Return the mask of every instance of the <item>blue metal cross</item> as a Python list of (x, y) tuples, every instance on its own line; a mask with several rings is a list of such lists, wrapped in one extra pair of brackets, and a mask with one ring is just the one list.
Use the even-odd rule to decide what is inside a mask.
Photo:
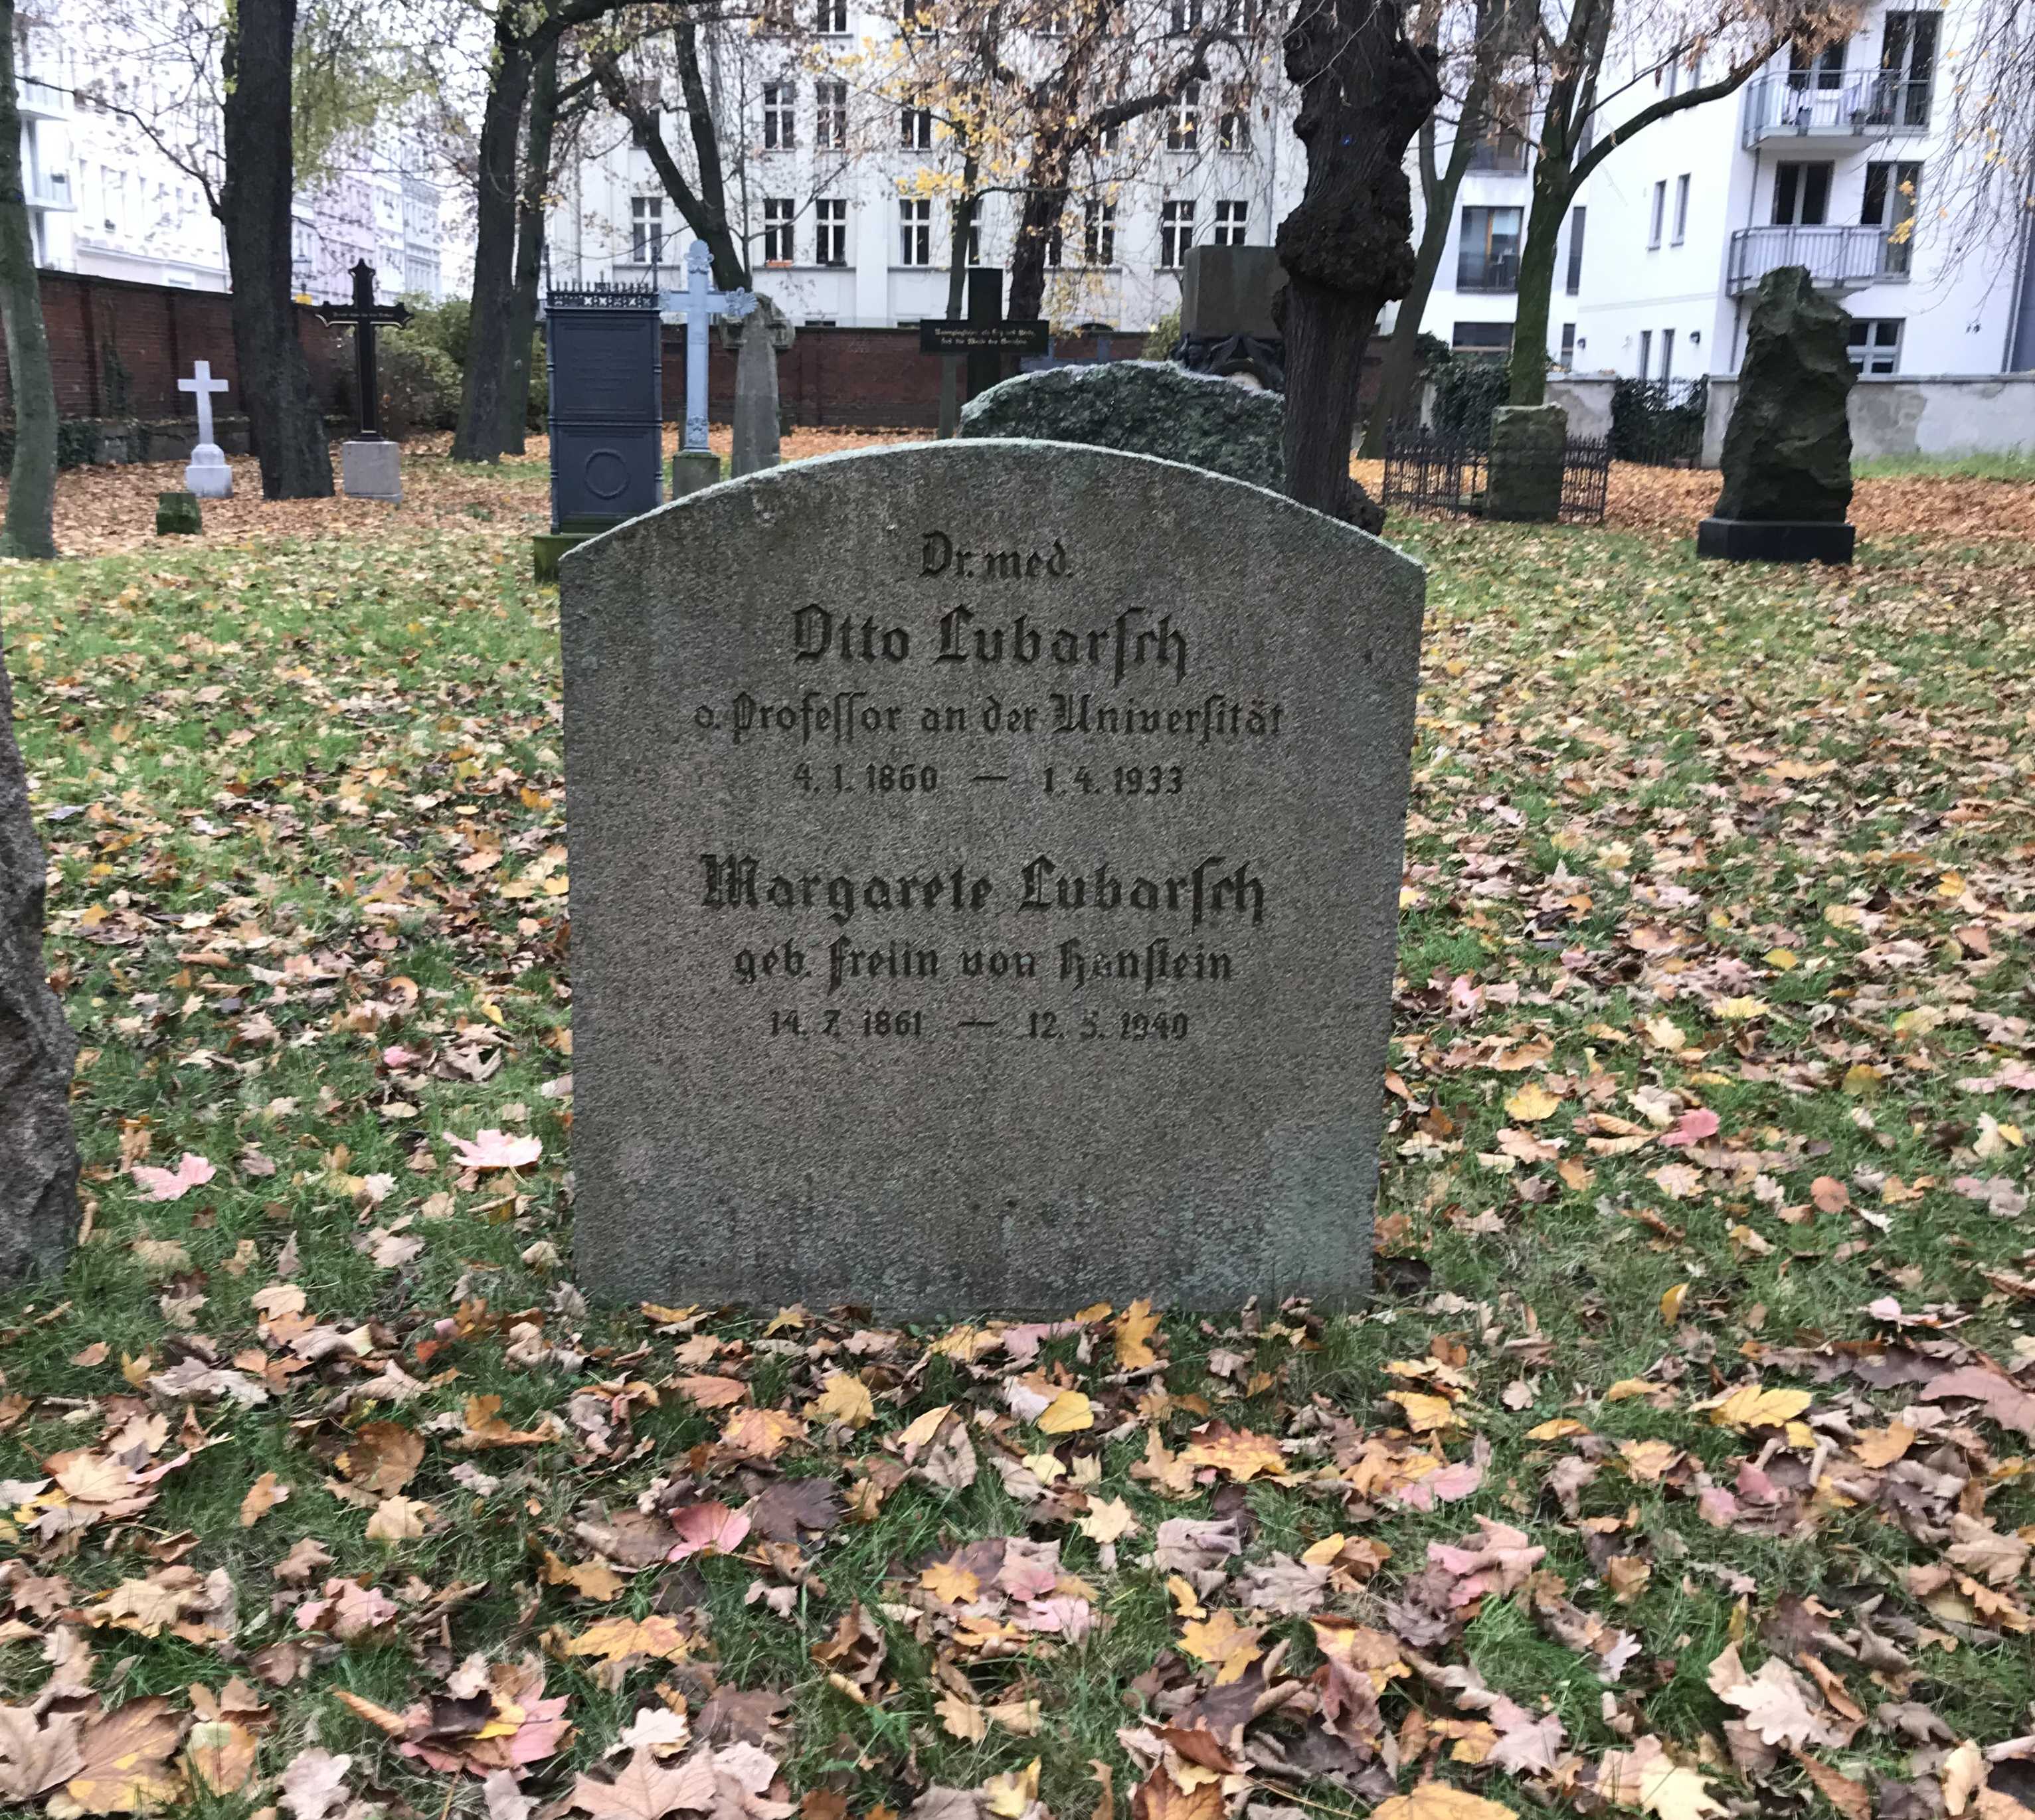
[(684, 291), (660, 291), (660, 309), (666, 314), (683, 314), (686, 318), (686, 402), (683, 449), (687, 452), (708, 449), (708, 337), (712, 319), (717, 315), (739, 319), (754, 310), (758, 301), (754, 293), (743, 289), (720, 293), (709, 287), (712, 255), (705, 243), (695, 238), (686, 253), (687, 284)]

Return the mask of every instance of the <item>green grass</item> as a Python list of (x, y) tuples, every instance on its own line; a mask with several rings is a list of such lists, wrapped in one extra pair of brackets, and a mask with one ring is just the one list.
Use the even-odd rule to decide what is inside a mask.
[[(1001, 1365), (924, 1358), (916, 1334), (863, 1367), (876, 1420), (852, 1436), (810, 1435), (781, 1464), (848, 1488), (890, 1457), (885, 1438), (943, 1403), (976, 1411), (982, 1471), (969, 1490), (912, 1481), (812, 1553), (811, 1579), (781, 1617), (749, 1591), (787, 1582), (758, 1557), (627, 1574), (611, 1607), (538, 1577), (545, 1554), (589, 1558), (580, 1525), (649, 1499), (742, 1503), (775, 1469), (720, 1455), (722, 1417), (672, 1382), (689, 1370), (744, 1378), (757, 1404), (803, 1408), (843, 1360), (818, 1315), (773, 1337), (767, 1316), (704, 1318), (710, 1363), (638, 1313), (586, 1310), (567, 1288), (571, 1067), (555, 602), (499, 527), (8, 567), (4, 626), (36, 801), (51, 848), (50, 957), (83, 1045), (77, 1104), (93, 1229), (62, 1284), (19, 1288), (0, 1307), (0, 1477), (30, 1479), (149, 1406), (133, 1387), (208, 1352), (254, 1372), (288, 1357), (255, 1302), (289, 1249), (307, 1314), (361, 1335), (366, 1361), (331, 1357), (246, 1413), (200, 1403), (190, 1420), (210, 1442), (135, 1523), (51, 1554), (14, 1526), (0, 1535), (77, 1608), (146, 1574), (169, 1540), (201, 1575), (223, 1568), (240, 1591), (231, 1654), (214, 1642), (91, 1631), (109, 1699), (216, 1687), (294, 1634), (275, 1562), (302, 1536), (402, 1611), (391, 1639), (326, 1646), (306, 1677), (267, 1692), (272, 1778), (313, 1737), (418, 1812), (449, 1798), (336, 1691), (401, 1710), (468, 1653), (546, 1653), (549, 1690), (570, 1698), (577, 1736), (538, 1774), (544, 1793), (592, 1765), (661, 1679), (698, 1713), (709, 1679), (788, 1700), (784, 1773), (793, 1792), (840, 1786), (857, 1811), (1043, 1761), (1040, 1795), (1056, 1813), (1088, 1812), (1093, 1758), (1127, 1773), (1126, 1689), (1191, 1669), (1163, 1575), (1145, 1560), (1158, 1523), (1244, 1514), (1253, 1560), (1360, 1535), (1392, 1550), (1371, 1587), (1327, 1606), (1377, 1625), (1431, 1544), (1464, 1536), (1478, 1515), (1525, 1528), (1585, 1610), (1642, 1644), (1609, 1716), (1592, 1660), (1553, 1638), (1521, 1596), (1488, 1600), (1443, 1654), (1532, 1709), (1546, 1699), (1585, 1753), (1623, 1743), (1635, 1717), (1677, 1749), (1726, 1763), (1707, 1664), (1787, 1596), (1882, 1595), (1901, 1624), (1935, 1622), (1904, 1588), (1941, 1547), (1867, 1510), (1822, 1509), (1786, 1533), (1703, 1520), (1689, 1475), (1729, 1485), (1755, 1440), (1689, 1407), (1740, 1379), (1750, 1349), (1879, 1330), (1862, 1310), (1890, 1295), (2011, 1365), (2029, 1352), (2026, 1217), (1993, 1217), (1953, 1185), (2003, 1175), (2025, 1186), (2028, 1095), (1959, 1087), (1996, 1072), (2029, 1014), (2034, 618), (2026, 551), (2006, 545), (1869, 547), (1850, 573), (1703, 564), (1619, 532), (1395, 522), (1431, 566), (1424, 686), (1380, 1211), (1397, 1287), (1367, 1318), (1168, 1322), (1160, 1382), (1177, 1401), (1149, 1421), (1104, 1380), (1108, 1342), (1050, 1343), (1037, 1364), (1082, 1382), (1107, 1419), (1059, 1444), (1068, 1473), (1136, 1514), (1113, 1569), (1074, 1525), (1017, 1501), (989, 1465), (1051, 1444), (1009, 1416)], [(1355, 1497), (1346, 1483), (1198, 1486), (1183, 1499), (1132, 1474), (1155, 1420), (1167, 1446), (1185, 1443), (1202, 1412), (1240, 1429), (1383, 1441), (1401, 1420), (1387, 1367), (1460, 1346), (1459, 1427), (1434, 1444), (1451, 1461), (1491, 1450), (1481, 1487), (1430, 1512)], [(995, 1727), (978, 1744), (944, 1729), (934, 1663), (946, 1640), (905, 1608), (918, 1567), (971, 1537), (1055, 1536), (1100, 1621), (1078, 1645), (1039, 1641), (958, 1660), (984, 1702), (1038, 1698), (1035, 1735)], [(1909, 1696), (1990, 1743), (2026, 1732), (2026, 1639), (1975, 1625), (1956, 1649), (1912, 1641)], [(408, 1494), (434, 1512), (429, 1532), (401, 1544), (370, 1540), (340, 1461), (372, 1420), (427, 1438)], [(613, 1613), (697, 1612), (698, 1659), (603, 1679), (563, 1643)], [(1685, 1153), (1591, 1151), (1579, 1110), (1612, 1114), (1649, 1138), (1698, 1104), (1730, 1151), (1678, 1198), (1657, 1177)], [(810, 1652), (860, 1603), (890, 1651), (877, 1698), (857, 1704)], [(1967, 1416), (1983, 1503), (2003, 1531), (2035, 1521), (2027, 1480), (1999, 1463), (2026, 1446)], [(491, 1126), (542, 1141), (528, 1171), (461, 1182), (450, 1141)], [(1883, 1422), (1909, 1399), (1767, 1369), (1843, 1428)], [(175, 1203), (145, 1201), (126, 1167), (193, 1151), (217, 1174)], [(1577, 1443), (1529, 1432), (1580, 1420), (1600, 1468), (1570, 1520), (1548, 1489)], [(558, 1438), (477, 1451), (458, 1445), (468, 1398)], [(0, 1639), (0, 1685), (21, 1699), (43, 1683), (46, 1624)], [(1686, 1462), (1665, 1480), (1630, 1476), (1618, 1450), (1665, 1441)], [(1267, 1620), (1288, 1673), (1318, 1660), (1304, 1623)], [(1653, 1568), (1628, 1604), (1604, 1584), (1604, 1557), (1638, 1555)], [(1845, 1760), (1909, 1773), (1905, 1747), (1862, 1732)], [(264, 1472), (292, 1495), (250, 1527), (241, 1498)], [(400, 1404), (358, 1387), (393, 1360), (419, 1388)], [(1383, 1710), (1394, 1727), (1438, 1694), (1395, 1683)], [(1529, 1082), (1558, 1089), (1550, 1117), (1504, 1103)], [(1520, 1160), (1500, 1146), (1530, 1129), (1559, 1159)], [(1811, 1180), (1850, 1183), (1837, 1214), (1809, 1205)], [(209, 1800), (233, 1820), (273, 1788)], [(477, 1492), (453, 1475), (471, 1464), (498, 1483)]]
[(2018, 450), (1973, 453), (1958, 457), (1885, 456), (1853, 462), (1854, 476), (1864, 478), (1977, 479), (2026, 483), (2035, 480), (2035, 451)]

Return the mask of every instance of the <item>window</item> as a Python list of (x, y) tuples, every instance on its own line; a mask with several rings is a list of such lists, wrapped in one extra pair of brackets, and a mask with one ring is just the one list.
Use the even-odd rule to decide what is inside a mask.
[(822, 150), (844, 150), (848, 143), (848, 87), (845, 80), (822, 80), (815, 84), (816, 115), (814, 144)]
[(848, 30), (847, 0), (817, 0), (816, 28), (822, 35), (844, 35)]
[(1848, 331), (1849, 355), (1854, 370), (1862, 375), (1886, 376), (1898, 372), (1903, 318), (1854, 318)]
[(1576, 205), (1570, 209), (1565, 288), (1567, 295), (1574, 295), (1579, 294), (1582, 268), (1586, 211), (1583, 205)]
[(1841, 39), (1813, 54), (1806, 53), (1799, 44), (1790, 47), (1789, 86), (1791, 91), (1806, 92), (1813, 90), (1827, 92), (1838, 90), (1843, 87), (1846, 45)]
[(1186, 35), (1199, 30), (1203, 24), (1203, 0), (1170, 0), (1169, 22), (1171, 32), (1175, 35)]
[(815, 202), (815, 260), (822, 266), (844, 266), (847, 263), (846, 246), (848, 204), (844, 198), (821, 198)]
[(1454, 352), (1473, 356), (1499, 359), (1510, 355), (1514, 336), (1514, 325), (1508, 322), (1458, 322), (1453, 324), (1451, 347)]
[(1064, 233), (1063, 226), (1057, 223), (1048, 235), (1045, 251), (1045, 264), (1049, 269), (1056, 269), (1062, 268), (1064, 261)]
[(640, 265), (659, 265), (664, 263), (663, 197), (640, 195), (631, 197), (631, 250), (633, 262)]
[(1928, 123), (1940, 16), (1934, 11), (1890, 11), (1884, 16), (1880, 73), (1869, 116), (1871, 124), (1925, 127)]
[(1523, 138), (1510, 128), (1493, 123), (1479, 138), (1472, 153), (1469, 167), (1472, 171), (1522, 172), (1527, 166), (1527, 146)]
[(1456, 288), (1460, 291), (1516, 291), (1522, 210), (1518, 206), (1500, 208), (1469, 206), (1461, 210)]
[(1194, 205), (1192, 200), (1175, 199), (1162, 203), (1160, 234), (1161, 255), (1160, 263), (1161, 269), (1172, 269), (1180, 267), (1193, 243)]
[(1828, 162), (1810, 163), (1785, 161), (1777, 164), (1771, 219), (1774, 225), (1822, 225), (1826, 220), (1833, 165)]
[(1090, 200), (1083, 203), (1083, 262), (1092, 267), (1112, 267), (1116, 262), (1115, 241), (1116, 220), (1116, 205)]
[(966, 231), (964, 254), (965, 265), (971, 268), (979, 266), (983, 263), (981, 254), (981, 232), (980, 205), (976, 212), (971, 216)]
[(1886, 229), (1879, 268), (1883, 275), (1906, 276), (1911, 270), (1913, 243), (1922, 167), (1919, 161), (1871, 161), (1866, 165), (1860, 222)]
[(1658, 378), (1664, 382), (1672, 379), (1676, 330), (1672, 328), (1665, 328), (1661, 333), (1661, 355)]
[(765, 198), (763, 202), (764, 235), (763, 258), (766, 265), (789, 265), (794, 258), (793, 227), (794, 206), (791, 198)]
[[(1123, 128), (1120, 122), (1106, 127), (1099, 136), (1099, 149), (1104, 152), (1115, 152), (1121, 146)], [(1119, 97), (1115, 92), (1097, 87), (1093, 93), (1092, 108), (1097, 114), (1114, 103)]]
[(1243, 85), (1232, 84), (1223, 87), (1217, 139), (1220, 149), (1228, 152), (1248, 152), (1252, 145), (1249, 95)]
[(1559, 364), (1565, 370), (1573, 370), (1576, 344), (1577, 325), (1572, 321), (1562, 325), (1560, 352)]
[(1217, 246), (1243, 246), (1247, 238), (1247, 201), (1242, 199), (1227, 199), (1217, 201), (1212, 243)]
[(901, 232), (901, 264), (908, 267), (931, 265), (931, 205), (930, 199), (901, 199), (900, 205)]
[(1199, 82), (1189, 82), (1169, 111), (1165, 148), (1170, 152), (1191, 152), (1197, 149), (1202, 87)]
[(796, 145), (796, 85), (789, 82), (765, 82), (762, 86), (762, 123), (763, 145), (765, 151), (792, 149)]
[(933, 122), (931, 111), (927, 107), (907, 106), (901, 109), (900, 116), (901, 145), (905, 149), (930, 150), (933, 144)]
[(1666, 180), (1656, 180), (1653, 188), (1649, 221), (1648, 246), (1649, 250), (1658, 249), (1662, 243), (1667, 193)]
[(1672, 238), (1672, 244), (1679, 246), (1684, 243), (1686, 239), (1691, 179), (1691, 174), (1683, 174), (1676, 178)]
[(1652, 334), (1650, 330), (1641, 330), (1638, 335), (1638, 367), (1637, 376), (1642, 380), (1647, 377), (1651, 359)]

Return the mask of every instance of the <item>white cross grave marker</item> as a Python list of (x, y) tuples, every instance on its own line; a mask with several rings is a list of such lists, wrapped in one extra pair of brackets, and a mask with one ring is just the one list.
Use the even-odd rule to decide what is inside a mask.
[(222, 450), (214, 440), (213, 395), (229, 390), (229, 382), (213, 379), (208, 361), (194, 362), (192, 378), (176, 382), (179, 390), (194, 394), (200, 437), (186, 470), (186, 489), (201, 498), (227, 498), (232, 493), (232, 473)]
[(708, 337), (712, 318), (717, 315), (740, 318), (756, 308), (755, 294), (743, 290), (720, 292), (710, 288), (709, 277), (713, 257), (705, 243), (695, 239), (686, 254), (687, 284), (685, 291), (665, 291), (660, 294), (660, 309), (665, 313), (685, 314), (686, 320), (686, 407), (683, 450), (701, 453), (708, 449)]

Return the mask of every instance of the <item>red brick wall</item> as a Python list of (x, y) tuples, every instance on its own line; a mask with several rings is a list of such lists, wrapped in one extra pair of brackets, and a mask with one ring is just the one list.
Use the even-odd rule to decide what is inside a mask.
[[(38, 274), (60, 416), (67, 419), (160, 419), (194, 416), (193, 396), (175, 388), (197, 359), (208, 360), (215, 378), (224, 378), (234, 389), (214, 398), (214, 411), (229, 416), (241, 412), (228, 297), (225, 293), (194, 291), (47, 270)], [(329, 410), (348, 354), (348, 331), (326, 328), (300, 307), (298, 323), (318, 397)], [(0, 370), (0, 420), (12, 420), (11, 387)]]

